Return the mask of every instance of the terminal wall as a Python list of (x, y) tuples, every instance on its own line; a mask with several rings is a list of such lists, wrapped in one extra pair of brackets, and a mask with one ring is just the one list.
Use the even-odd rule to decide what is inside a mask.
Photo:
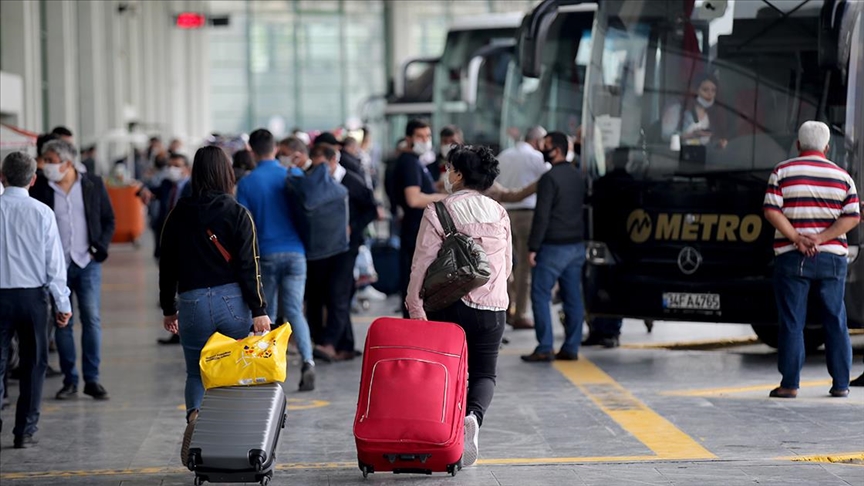
[(94, 143), (112, 130), (127, 129), (130, 123), (137, 123), (146, 133), (180, 137), (194, 144), (210, 132), (209, 108), (208, 29), (181, 30), (174, 26), (174, 16), (181, 11), (205, 11), (207, 1), (33, 0), (4, 0), (0, 5), (0, 71), (21, 76), (23, 83), (23, 110), (15, 119), (20, 127), (41, 133), (57, 125), (67, 125), (75, 134), (76, 141), (83, 145)]

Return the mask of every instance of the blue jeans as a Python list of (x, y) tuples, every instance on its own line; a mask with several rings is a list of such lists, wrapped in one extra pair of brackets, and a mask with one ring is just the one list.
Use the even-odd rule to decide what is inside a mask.
[[(307, 263), (304, 255), (297, 253), (278, 253), (261, 256), (260, 262), (265, 295), (268, 305), (268, 313), (271, 320), (275, 322), (278, 310), (282, 312), (292, 328), (292, 334), (296, 341), (299, 351), (304, 362), (313, 362), (311, 334), (308, 323), (303, 313), (303, 301), (304, 297), (307, 271)], [(277, 306), (277, 292), (279, 297)]]
[(185, 397), (187, 413), (200, 408), (204, 393), (199, 364), (201, 351), (210, 337), (217, 331), (234, 339), (240, 339), (248, 336), (252, 328), (252, 317), (251, 312), (243, 297), (240, 286), (235, 283), (216, 287), (191, 290), (180, 294), (178, 300), (179, 335), (186, 363), (186, 375)]
[(779, 317), (778, 368), (782, 375), (781, 388), (799, 389), (800, 372), (805, 360), (805, 352), (803, 332), (806, 323), (808, 295), (811, 287), (817, 292), (821, 305), (821, 318), (825, 333), (825, 341), (827, 368), (833, 380), (833, 389), (844, 390), (849, 386), (852, 358), (852, 351), (848, 330), (844, 300), (847, 258), (827, 253), (819, 253), (814, 257), (808, 257), (796, 251), (777, 256), (775, 260), (774, 279), (775, 296)]
[[(80, 318), (82, 329), (81, 345), (82, 351), (82, 370), (85, 383), (97, 383), (99, 378), (99, 367), (101, 359), (101, 321), (100, 317), (102, 269), (100, 262), (91, 261), (84, 269), (73, 262), (69, 265), (67, 272), (67, 285), (77, 301), (77, 312)], [(64, 375), (64, 385), (78, 386), (79, 377), (76, 367), (76, 349), (73, 330), (73, 323), (75, 316), (75, 312), (66, 327), (56, 329), (55, 337), (61, 370)]]
[(581, 343), (584, 308), (582, 292), (582, 270), (585, 263), (585, 243), (577, 244), (543, 244), (536, 256), (536, 265), (532, 271), (531, 297), (536, 335), (538, 343), (535, 353), (551, 353), (553, 348), (553, 332), (551, 312), (552, 289), (557, 281), (559, 283), (565, 316), (565, 340), (561, 350), (576, 354)]

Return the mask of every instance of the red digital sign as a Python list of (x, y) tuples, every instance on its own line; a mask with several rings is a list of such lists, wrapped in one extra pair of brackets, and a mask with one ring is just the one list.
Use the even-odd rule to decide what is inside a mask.
[(177, 15), (176, 20), (176, 27), (183, 29), (196, 29), (201, 28), (206, 24), (206, 19), (203, 14), (191, 12), (184, 12)]

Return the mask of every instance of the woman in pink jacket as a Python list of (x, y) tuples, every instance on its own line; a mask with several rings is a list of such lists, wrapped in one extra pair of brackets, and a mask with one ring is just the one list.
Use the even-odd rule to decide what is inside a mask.
[(459, 146), (450, 151), (443, 180), (445, 188), (450, 195), (444, 201), (458, 231), (474, 238), (485, 250), (492, 273), (490, 280), (447, 308), (426, 315), (420, 293), (428, 267), (435, 260), (444, 238), (444, 232), (432, 204), (425, 209), (419, 231), (406, 300), (406, 304), (411, 318), (455, 323), (464, 328), (467, 337), (469, 378), (465, 429), (465, 449), (462, 465), (473, 465), (477, 458), (479, 429), (494, 394), (498, 353), (505, 327), (506, 311), (509, 305), (507, 283), (512, 267), (512, 253), (510, 221), (506, 209), (482, 193), (491, 187), (499, 173), (499, 163), (488, 147)]

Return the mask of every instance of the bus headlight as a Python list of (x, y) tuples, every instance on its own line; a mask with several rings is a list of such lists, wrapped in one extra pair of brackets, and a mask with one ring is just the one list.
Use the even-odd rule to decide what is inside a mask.
[(850, 264), (854, 263), (857, 259), (859, 255), (860, 247), (858, 246), (849, 246), (848, 251), (847, 258), (847, 262)]
[(586, 245), (586, 260), (593, 265), (612, 265), (616, 263), (615, 259), (608, 247), (604, 242), (589, 241)]

